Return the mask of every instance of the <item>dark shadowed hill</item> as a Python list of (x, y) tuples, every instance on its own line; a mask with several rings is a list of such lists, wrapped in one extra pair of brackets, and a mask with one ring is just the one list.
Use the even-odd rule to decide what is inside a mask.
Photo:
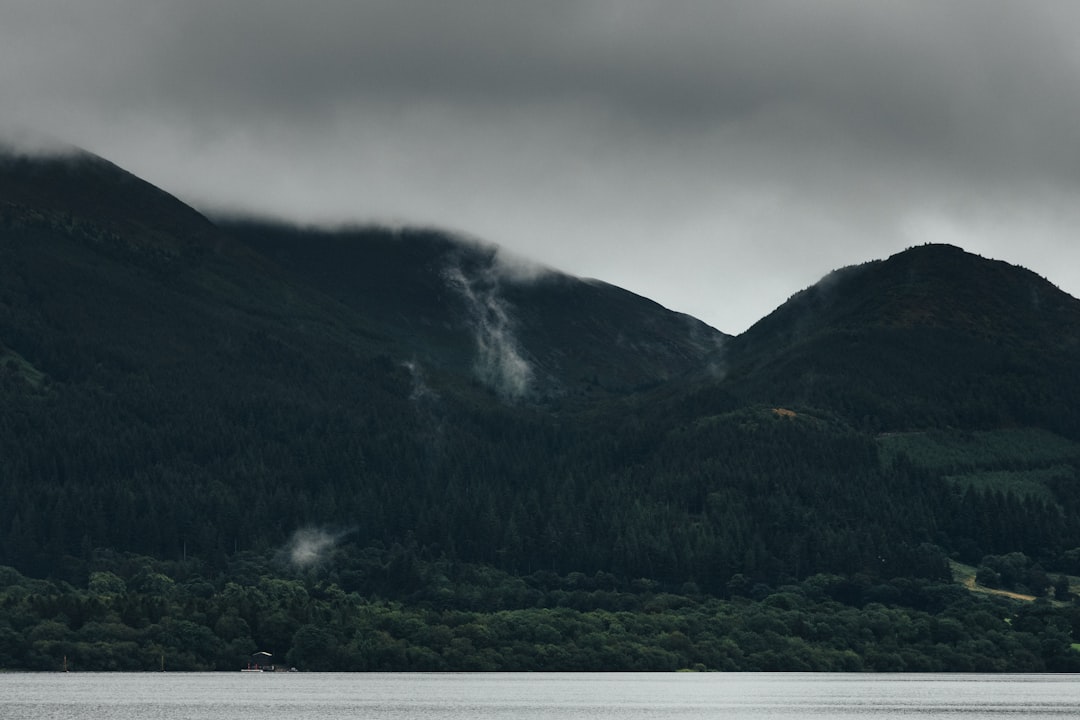
[[(1022, 552), (1051, 567), (1080, 569), (1077, 301), (1025, 270), (939, 246), (916, 248), (882, 261), (837, 271), (735, 339), (623, 289), (530, 265), (495, 248), (433, 231), (362, 228), (330, 232), (247, 221), (216, 222), (97, 157), (70, 158), (7, 158), (0, 165), (0, 564), (84, 584), (105, 557), (135, 553), (246, 584), (235, 564), (274, 556), (298, 530), (317, 528), (344, 544), (332, 569), (307, 569), (347, 592), (376, 592), (424, 605), (448, 602), (447, 588), (477, 566), (546, 584), (567, 573), (690, 593), (744, 594), (825, 573), (874, 579), (948, 580), (950, 555), (975, 563), (984, 555)], [(419, 572), (437, 562), (438, 579)]]
[(93, 226), (100, 235), (123, 236), (128, 244), (145, 243), (154, 245), (152, 252), (175, 254), (197, 252), (214, 247), (221, 237), (210, 221), (172, 196), (97, 156), (77, 150), (65, 154), (29, 155), (5, 152), (0, 147), (0, 210), (9, 221), (19, 219), (28, 223), (47, 221), (58, 225), (66, 223), (70, 230), (82, 225)]
[[(573, 278), (553, 271), (502, 262), (495, 247), (457, 240), (442, 233), (372, 229), (337, 232), (304, 231), (254, 223), (232, 223), (226, 232), (168, 194), (93, 155), (82, 153), (69, 156), (0, 157), (0, 216), (8, 230), (6, 287), (48, 297), (35, 311), (64, 338), (116, 353), (126, 346), (150, 362), (196, 361), (215, 354), (222, 339), (280, 324), (283, 332), (318, 334), (336, 325), (337, 341), (357, 352), (386, 353), (399, 362), (414, 362), (464, 378), (471, 377), (509, 398), (537, 398), (581, 394), (604, 388), (622, 391), (655, 383), (691, 370), (716, 351), (724, 336), (701, 323), (613, 286)], [(169, 345), (192, 352), (190, 359), (168, 352)], [(217, 334), (220, 339), (198, 338), (202, 333)]]
[[(551, 545), (542, 532), (574, 521), (567, 505), (558, 521), (540, 510), (560, 493), (552, 481), (578, 483), (570, 468), (599, 463), (605, 473), (620, 461), (608, 424), (558, 420), (560, 409), (613, 418), (602, 403), (689, 372), (714, 355), (723, 334), (614, 286), (507, 264), (494, 249), (431, 232), (360, 231), (321, 233), (236, 223), (222, 229), (175, 199), (101, 159), (83, 157), (11, 158), (0, 166), (0, 505), (15, 509), (0, 521), (0, 560), (46, 571), (61, 557), (76, 558), (99, 546), (166, 556), (186, 552), (221, 557), (233, 550), (271, 545), (305, 523), (363, 527), (363, 537), (393, 542), (412, 536), (474, 557), (518, 561)], [(592, 449), (593, 435), (604, 438), (601, 454)]]
[(1080, 303), (1042, 278), (1022, 268), (972, 255), (952, 246), (930, 245), (910, 249), (885, 260), (839, 270), (796, 295), (729, 345), (733, 379), (744, 396), (772, 403), (802, 403), (837, 411), (870, 429), (895, 430), (941, 427), (982, 428), (1037, 424), (1080, 438)]
[(666, 310), (652, 301), (599, 281), (583, 280), (515, 258), (492, 246), (458, 240), (438, 232), (368, 228), (329, 232), (250, 223), (226, 223), (228, 233), (277, 263), (286, 272), (341, 303), (396, 341), (412, 360), (434, 370), (451, 369), (460, 374), (474, 376), (507, 398), (532, 399), (588, 396), (600, 391), (626, 391), (654, 385), (697, 369), (721, 352), (726, 336), (695, 319)]

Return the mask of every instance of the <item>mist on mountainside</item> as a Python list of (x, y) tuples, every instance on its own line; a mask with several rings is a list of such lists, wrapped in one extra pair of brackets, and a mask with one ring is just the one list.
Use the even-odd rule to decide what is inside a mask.
[[(57, 652), (90, 657), (80, 638), (110, 622), (138, 641), (133, 667), (144, 668), (149, 647), (175, 646), (175, 622), (204, 638), (183, 667), (226, 667), (251, 643), (301, 647), (299, 628), (328, 616), (328, 668), (480, 668), (478, 657), (501, 658), (491, 669), (570, 669), (576, 661), (514, 656), (514, 641), (472, 631), (468, 654), (443, 613), (539, 612), (561, 607), (582, 620), (630, 610), (670, 617), (705, 607), (709, 617), (777, 608), (808, 614), (877, 604), (920, 624), (974, 602), (956, 572), (978, 574), (997, 591), (1069, 599), (1069, 574), (1080, 574), (1080, 302), (1024, 269), (940, 245), (923, 246), (832, 274), (735, 338), (621, 288), (556, 272), (509, 271), (497, 248), (430, 229), (359, 227), (329, 230), (250, 220), (212, 220), (104, 160), (24, 159), (0, 165), (0, 503), (0, 563), (19, 588), (39, 578), (66, 585), (23, 608), (14, 654), (20, 667), (47, 667)], [(658, 655), (631, 655), (637, 667), (792, 668), (760, 649), (708, 657), (683, 624), (682, 635), (647, 640)], [(1018, 628), (1006, 627), (984, 659), (964, 643), (972, 630), (965, 625), (946, 642), (970, 667), (1070, 668), (1067, 637), (1038, 630), (1045, 654), (1009, 655)], [(843, 648), (818, 644), (803, 660), (806, 668), (895, 669), (891, 655), (842, 656)], [(567, 650), (573, 642), (547, 615), (529, 617), (521, 632)], [(913, 640), (903, 646), (919, 667), (936, 668), (945, 650)], [(346, 618), (364, 616), (380, 646), (362, 645)], [(138, 600), (122, 607), (103, 590), (124, 584)], [(129, 667), (113, 653), (93, 666)]]

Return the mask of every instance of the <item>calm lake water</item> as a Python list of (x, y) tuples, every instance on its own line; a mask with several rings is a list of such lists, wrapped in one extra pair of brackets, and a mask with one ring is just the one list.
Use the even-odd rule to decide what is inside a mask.
[(152, 673), (140, 674), (20, 673), (0, 674), (0, 718), (7, 720), (101, 718), (141, 720), (204, 719), (216, 720), (449, 718), (461, 720), (563, 718), (613, 719), (654, 718), (660, 719), (723, 718), (787, 719), (792, 718), (950, 718), (1080, 718), (1080, 676), (1056, 675), (673, 674), (307, 674), (235, 673)]

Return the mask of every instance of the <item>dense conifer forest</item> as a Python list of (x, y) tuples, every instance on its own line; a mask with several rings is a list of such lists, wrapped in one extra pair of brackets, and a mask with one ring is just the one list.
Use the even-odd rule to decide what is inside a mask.
[(211, 220), (97, 157), (10, 157), (0, 160), (0, 668), (155, 669), (236, 669), (257, 649), (305, 670), (1077, 670), (1080, 537), (1080, 302), (1026, 270), (943, 246), (916, 247), (885, 260), (838, 270), (735, 338), (614, 286), (564, 275), (432, 230), (302, 229), (248, 220)]

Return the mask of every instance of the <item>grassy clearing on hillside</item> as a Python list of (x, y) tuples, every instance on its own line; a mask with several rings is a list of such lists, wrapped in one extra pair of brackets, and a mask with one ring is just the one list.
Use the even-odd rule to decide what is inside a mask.
[[(1037, 596), (979, 585), (976, 581), (977, 569), (973, 566), (950, 560), (950, 566), (954, 581), (972, 592), (1003, 597), (1026, 602), (1033, 602)], [(1067, 575), (1069, 582), (1070, 592), (1076, 594), (1080, 589), (1080, 577)], [(1070, 600), (1060, 601), (1054, 600), (1054, 605), (1062, 605), (1071, 604)]]

